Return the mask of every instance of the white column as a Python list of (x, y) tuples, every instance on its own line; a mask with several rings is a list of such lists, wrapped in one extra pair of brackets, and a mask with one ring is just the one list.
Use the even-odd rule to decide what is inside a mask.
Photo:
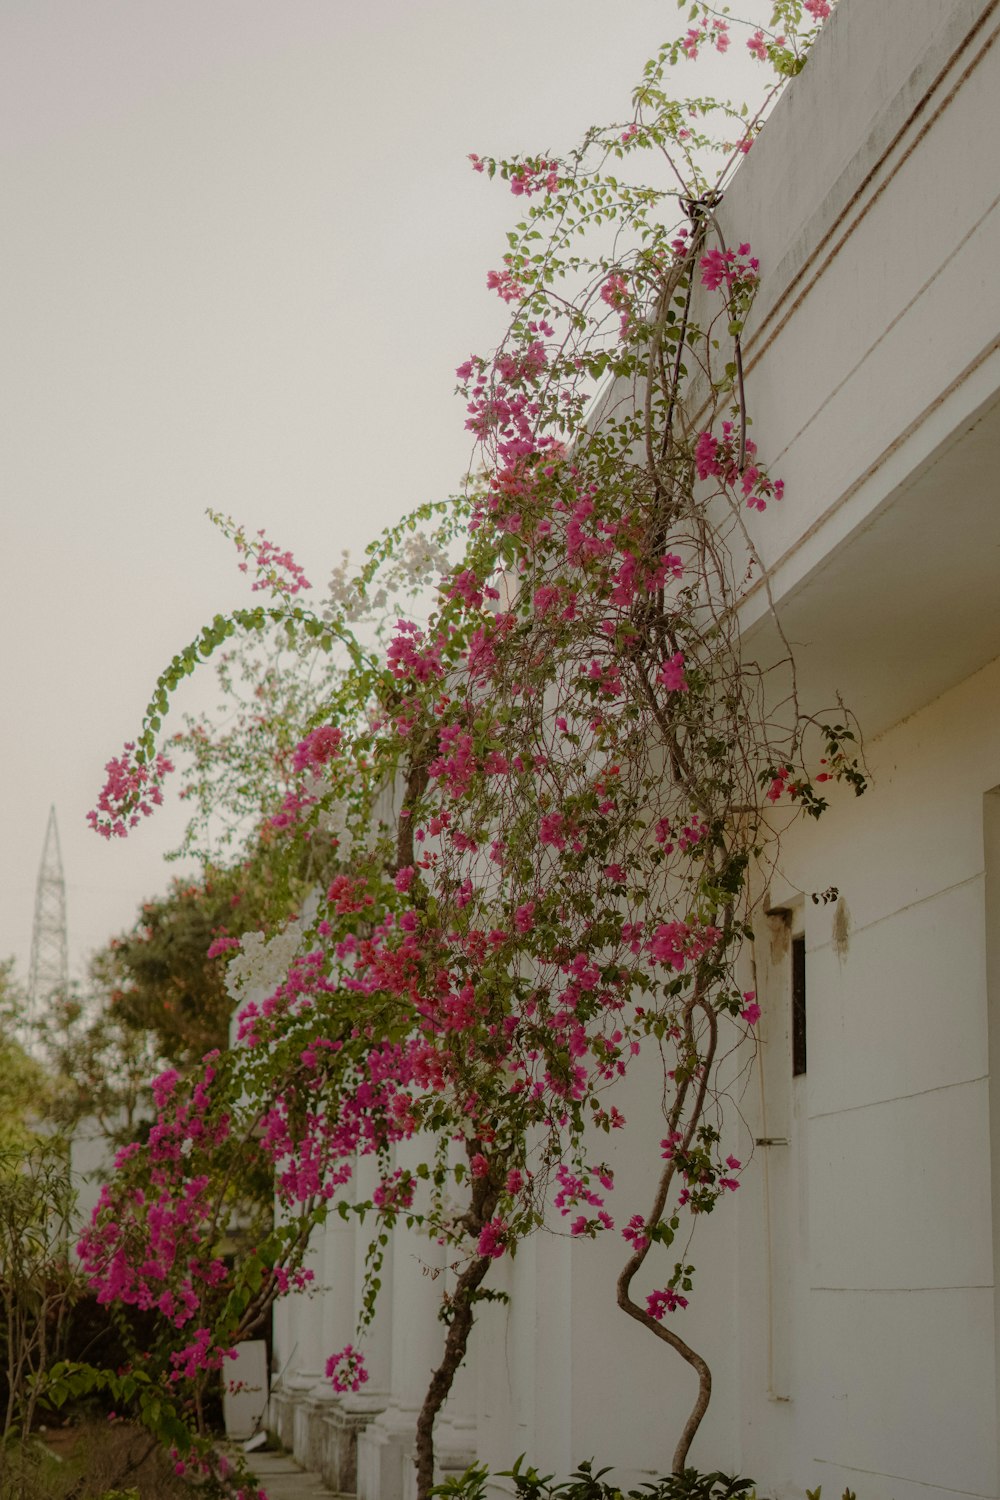
[(355, 1342), (355, 1245), (357, 1230), (353, 1216), (346, 1220), (335, 1212), (325, 1224), (323, 1239), (323, 1272), (324, 1290), (321, 1319), (324, 1365), (330, 1355)]
[[(409, 1500), (415, 1491), (414, 1447), (416, 1422), (432, 1373), (441, 1360), (446, 1330), (436, 1316), (442, 1293), (443, 1254), (439, 1246), (420, 1232), (396, 1225), (383, 1273), (383, 1293), (391, 1285), (391, 1306), (382, 1306), (376, 1317), (376, 1330), (390, 1328), (389, 1365), (389, 1400), (387, 1406), (358, 1439), (358, 1500)], [(396, 1149), (396, 1164), (413, 1167), (422, 1159), (418, 1143), (409, 1141)]]
[(322, 1282), (323, 1262), (322, 1251), (323, 1229), (319, 1227), (313, 1229), (303, 1262), (303, 1268), (313, 1271), (313, 1279), (308, 1290), (289, 1294), (295, 1298), (294, 1323), (297, 1351), (285, 1383), (293, 1394), (295, 1408), (292, 1450), (296, 1458), (307, 1467), (314, 1462), (315, 1441), (312, 1393), (322, 1377), (325, 1361), (322, 1333)]
[[(394, 1244), (392, 1237), (386, 1248), (380, 1277), (382, 1284), (378, 1299), (375, 1321), (365, 1333), (360, 1345), (365, 1356), (369, 1379), (360, 1392), (381, 1411), (390, 1401), (392, 1385), (393, 1301), (393, 1278)], [(351, 1342), (358, 1342), (354, 1335), (354, 1328), (362, 1302), (367, 1249), (374, 1231), (374, 1221), (370, 1215), (364, 1223), (354, 1219), (355, 1247), (353, 1265), (353, 1309)], [(370, 1200), (379, 1179), (378, 1167), (374, 1158), (368, 1157), (358, 1161), (356, 1176), (356, 1196), (359, 1201)]]
[(322, 1246), (323, 1229), (317, 1227), (312, 1233), (303, 1261), (303, 1269), (312, 1271), (313, 1279), (306, 1291), (289, 1293), (289, 1300), (294, 1299), (293, 1317), (297, 1351), (292, 1360), (291, 1370), (296, 1384), (303, 1387), (314, 1384), (321, 1374), (324, 1363), (321, 1310), (322, 1300), (322, 1273), (323, 1269)]
[[(303, 1447), (305, 1439), (298, 1414), (301, 1404), (320, 1376), (322, 1360), (322, 1341), (319, 1320), (322, 1292), (293, 1291), (277, 1299), (273, 1312), (275, 1359), (275, 1376), (270, 1406), (271, 1420), (284, 1446), (297, 1450)], [(322, 1266), (320, 1254), (321, 1232), (314, 1230), (304, 1261), (304, 1267), (313, 1270), (316, 1282), (320, 1281)]]

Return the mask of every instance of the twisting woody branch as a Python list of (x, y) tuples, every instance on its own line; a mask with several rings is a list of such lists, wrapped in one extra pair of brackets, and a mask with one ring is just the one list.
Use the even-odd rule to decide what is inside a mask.
[[(458, 371), (480, 464), (462, 497), (426, 510), (383, 540), (355, 580), (340, 570), (325, 612), (301, 604), (302, 571), (269, 543), (230, 530), (271, 603), (215, 622), (163, 675), (131, 759), (116, 762), (94, 823), (111, 835), (140, 815), (164, 763), (159, 726), (175, 681), (232, 635), (269, 631), (342, 664), (296, 747), (279, 807), (261, 787), (269, 859), (312, 857), (322, 877), (309, 913), (270, 946), (284, 961), (264, 984), (261, 938), (245, 941), (230, 970), (235, 990), (249, 975), (258, 986), (241, 1007), (240, 1045), (187, 1079), (158, 1080), (159, 1117), (146, 1146), (125, 1152), (82, 1249), (101, 1297), (161, 1309), (165, 1336), (132, 1394), (187, 1459), (202, 1464), (197, 1422), (206, 1382), (280, 1294), (310, 1279), (303, 1260), (310, 1230), (332, 1213), (375, 1217), (357, 1345), (331, 1352), (328, 1372), (337, 1390), (360, 1386), (388, 1237), (401, 1222), (441, 1243), (456, 1276), (440, 1310), (447, 1331), (416, 1431), (420, 1500), (434, 1483), (433, 1427), (462, 1360), (492, 1265), (538, 1229), (562, 1223), (578, 1239), (621, 1233), (628, 1253), (617, 1286), (618, 1305), (693, 1367), (699, 1388), (671, 1461), (680, 1472), (711, 1395), (710, 1367), (676, 1330), (694, 1283), (688, 1251), (692, 1221), (737, 1187), (742, 1164), (725, 1150), (720, 1053), (753, 1052), (757, 1003), (736, 972), (754, 915), (748, 873), (773, 844), (772, 808), (822, 814), (822, 782), (838, 778), (864, 790), (849, 723), (822, 724), (800, 712), (790, 657), (768, 677), (740, 655), (738, 608), (753, 553), (743, 516), (782, 498), (749, 434), (740, 345), (760, 270), (748, 244), (725, 244), (716, 214), (725, 180), (762, 119), (704, 100), (671, 100), (665, 77), (705, 45), (724, 51), (731, 33), (725, 12), (694, 4), (687, 34), (648, 65), (630, 122), (591, 132), (569, 158), (472, 163), (504, 180), (529, 207), (489, 285), (512, 308), (508, 337), (491, 357), (472, 356)], [(664, 1136), (631, 1145), (651, 1158), (648, 1201), (618, 1203), (599, 1142), (627, 1125), (621, 1088), (638, 1056), (662, 1057)], [(252, 1141), (273, 1162), (279, 1217), (232, 1269), (217, 1253), (244, 1154)], [(781, 0), (768, 30), (748, 27), (746, 46), (782, 78), (797, 71), (827, 3)], [(432, 566), (449, 557), (423, 620), (385, 616), (416, 538)], [(354, 1197), (355, 1163), (366, 1155), (378, 1162), (379, 1186), (366, 1202)], [(639, 186), (633, 163), (650, 152), (670, 186)], [(394, 1166), (394, 1147), (419, 1142), (418, 1165)], [(713, 181), (706, 165), (714, 148), (725, 163)]]

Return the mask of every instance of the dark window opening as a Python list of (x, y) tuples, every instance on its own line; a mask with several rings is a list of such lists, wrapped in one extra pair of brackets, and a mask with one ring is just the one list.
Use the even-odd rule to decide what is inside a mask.
[(793, 1077), (806, 1073), (807, 1062), (806, 1041), (806, 954), (804, 937), (793, 937), (791, 950), (792, 964), (792, 1051)]

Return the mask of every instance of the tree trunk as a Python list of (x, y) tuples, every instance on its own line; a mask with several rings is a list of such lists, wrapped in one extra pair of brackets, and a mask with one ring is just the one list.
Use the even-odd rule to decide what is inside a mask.
[[(460, 1274), (450, 1305), (450, 1315), (442, 1360), (434, 1372), (417, 1421), (416, 1440), (417, 1500), (427, 1500), (434, 1481), (434, 1426), (438, 1415), (451, 1390), (457, 1372), (465, 1357), (473, 1324), (476, 1295), (492, 1263), (492, 1257), (477, 1254)], [(471, 1205), (462, 1222), (466, 1232), (477, 1243), (483, 1228), (494, 1214), (500, 1194), (500, 1185), (493, 1180), (493, 1171), (502, 1172), (502, 1162), (495, 1162), (487, 1175), (471, 1178)], [(472, 1140), (465, 1142), (469, 1160), (481, 1153), (481, 1141)]]
[(465, 1356), (474, 1321), (474, 1294), (487, 1274), (491, 1261), (491, 1257), (478, 1257), (461, 1274), (451, 1304), (452, 1313), (442, 1360), (432, 1377), (417, 1421), (416, 1442), (417, 1500), (426, 1500), (434, 1481), (434, 1423), (452, 1387), (455, 1376)]
[[(704, 1110), (710, 1072), (716, 1053), (718, 1037), (716, 1017), (710, 1003), (704, 999), (699, 988), (685, 1006), (684, 1025), (689, 1064), (680, 1081), (667, 1121), (670, 1132), (678, 1131), (690, 1085), (695, 1084), (695, 1098), (683, 1128), (682, 1154), (689, 1150)], [(630, 1297), (631, 1282), (646, 1258), (652, 1243), (648, 1238), (645, 1246), (634, 1253), (624, 1267), (617, 1283), (617, 1304), (621, 1309), (677, 1352), (694, 1369), (699, 1381), (697, 1397), (683, 1428), (673, 1456), (672, 1473), (680, 1476), (686, 1467), (689, 1450), (710, 1402), (712, 1387), (711, 1370), (704, 1358), (670, 1328), (662, 1324)], [(647, 1228), (653, 1228), (661, 1219), (676, 1170), (673, 1158), (666, 1165), (661, 1174), (654, 1202), (646, 1221)], [(694, 1035), (694, 1011), (700, 1011), (708, 1022), (708, 1043), (704, 1056), (699, 1058)]]

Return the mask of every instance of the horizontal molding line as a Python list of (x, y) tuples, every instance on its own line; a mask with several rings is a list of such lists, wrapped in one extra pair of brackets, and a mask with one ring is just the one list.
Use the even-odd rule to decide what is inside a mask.
[[(807, 296), (871, 209), (989, 51), (1000, 32), (993, 31), (929, 117), (923, 123), (907, 147), (828, 253), (817, 263), (832, 238), (849, 217), (910, 128), (923, 112), (939, 87), (1000, 5), (1000, 0), (993, 0), (939, 72), (917, 104), (855, 190), (833, 223), (820, 240), (748, 340), (746, 373), (750, 372)], [(765, 331), (797, 287), (801, 287), (791, 304), (765, 338)], [(816, 270), (805, 285), (799, 285), (813, 266)]]
[(809, 1292), (827, 1292), (840, 1294), (919, 1295), (930, 1292), (975, 1291), (983, 1291), (994, 1292), (996, 1284), (992, 1283), (963, 1284), (939, 1286), (933, 1285), (918, 1287), (876, 1287), (854, 1286), (844, 1287), (820, 1285), (810, 1285)]
[[(961, 880), (937, 889), (923, 897), (919, 897), (865, 923), (851, 925), (851, 939), (868, 932), (904, 914), (983, 881), (985, 872), (981, 869)], [(816, 944), (808, 946), (807, 951), (809, 955), (822, 952), (833, 947), (832, 939)]]
[(870, 1101), (833, 1110), (820, 1111), (808, 1114), (807, 1119), (811, 1121), (836, 1117), (854, 1113), (862, 1110), (887, 1107), (901, 1102), (955, 1089), (966, 1088), (989, 1081), (990, 1075), (985, 1073), (973, 1077), (889, 1097)]
[(903, 1475), (853, 1466), (836, 1459), (821, 1458), (813, 1456), (812, 1462), (826, 1466), (830, 1466), (846, 1472), (893, 1480), (903, 1484), (908, 1484), (940, 1494), (969, 1497), (969, 1500), (996, 1500), (989, 1490), (981, 1490), (967, 1491), (912, 1478)]
[[(855, 363), (832, 389), (828, 391), (822, 402), (803, 425), (786, 443), (781, 452), (773, 455), (771, 462), (777, 464), (839, 394), (864, 367), (866, 363), (937, 281), (951, 266), (965, 247), (987, 222), (1000, 204), (999, 192), (975, 222), (969, 227), (947, 255), (888, 323)], [(969, 374), (996, 346), (995, 339), (968, 364), (957, 378), (966, 380)], [(949, 386), (925, 408), (925, 416), (941, 404), (945, 395), (953, 387)]]
[[(985, 346), (942, 391), (938, 393), (882, 451), (863, 473), (858, 476), (767, 569), (767, 578), (774, 586), (778, 574), (802, 549), (888, 462), (925, 424), (930, 416), (975, 375), (979, 368), (1000, 350), (1000, 335)], [(738, 609), (742, 612), (747, 602), (758, 594), (764, 586), (763, 578), (759, 577), (741, 597)]]

